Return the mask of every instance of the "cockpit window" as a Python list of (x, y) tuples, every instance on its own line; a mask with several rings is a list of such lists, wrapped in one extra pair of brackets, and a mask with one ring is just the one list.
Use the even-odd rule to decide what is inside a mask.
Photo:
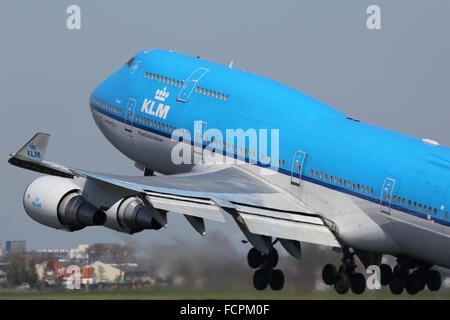
[(129, 68), (133, 63), (135, 59), (133, 56), (132, 59), (131, 57), (127, 63), (127, 64)]

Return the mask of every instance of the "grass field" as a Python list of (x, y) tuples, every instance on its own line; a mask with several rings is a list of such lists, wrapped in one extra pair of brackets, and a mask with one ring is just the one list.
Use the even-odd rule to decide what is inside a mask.
[(126, 299), (137, 300), (156, 300), (160, 299), (169, 300), (192, 299), (198, 300), (209, 299), (249, 299), (253, 300), (262, 299), (316, 300), (331, 299), (365, 299), (386, 300), (397, 299), (406, 300), (415, 299), (438, 300), (450, 300), (450, 291), (445, 291), (434, 293), (428, 291), (424, 291), (417, 295), (411, 296), (406, 293), (398, 296), (393, 296), (388, 290), (368, 291), (361, 295), (355, 295), (351, 293), (344, 295), (338, 295), (334, 291), (324, 292), (300, 293), (293, 290), (283, 290), (278, 292), (267, 290), (261, 292), (251, 289), (250, 290), (244, 289), (239, 290), (227, 289), (220, 291), (211, 291), (188, 289), (161, 288), (150, 290), (151, 289), (132, 290), (112, 289), (94, 290), (88, 291), (84, 290), (66, 291), (59, 290), (41, 291), (22, 291), (0, 290), (0, 300), (31, 300), (35, 299), (52, 300), (105, 300), (118, 299), (122, 300)]

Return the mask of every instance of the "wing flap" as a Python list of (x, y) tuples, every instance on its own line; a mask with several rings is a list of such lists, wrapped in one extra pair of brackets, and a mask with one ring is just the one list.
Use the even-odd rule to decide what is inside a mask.
[(314, 224), (296, 221), (273, 218), (266, 216), (260, 216), (243, 213), (239, 213), (244, 220), (246, 225), (250, 232), (261, 235), (265, 235), (290, 240), (297, 240), (301, 242), (306, 242), (335, 247), (340, 247), (340, 246), (335, 237), (325, 225), (321, 224)]
[(157, 209), (179, 213), (186, 215), (209, 219), (220, 222), (225, 222), (225, 219), (221, 211), (215, 204), (213, 201), (209, 200), (200, 199), (156, 193), (152, 192), (148, 192), (147, 195), (150, 199), (152, 205)]

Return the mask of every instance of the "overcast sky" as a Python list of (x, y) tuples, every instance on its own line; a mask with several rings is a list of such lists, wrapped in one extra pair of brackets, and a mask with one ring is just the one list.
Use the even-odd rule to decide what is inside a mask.
[[(329, 1), (195, 1), (120, 1), (38, 1), (2, 0), (0, 4), (0, 96), (2, 113), (0, 119), (0, 175), (1, 179), (0, 240), (3, 246), (5, 240), (27, 240), (29, 248), (70, 248), (79, 243), (120, 242), (130, 238), (104, 228), (89, 228), (73, 233), (51, 230), (31, 220), (22, 207), (22, 196), (28, 182), (40, 175), (7, 165), (8, 153), (17, 151), (36, 131), (52, 133), (46, 158), (85, 169), (126, 174), (140, 174), (131, 162), (110, 145), (95, 126), (88, 107), (88, 98), (94, 87), (140, 50), (148, 48), (170, 49), (225, 64), (234, 59), (234, 66), (275, 79), (304, 92), (358, 119), (419, 137), (433, 138), (446, 146), (450, 144), (448, 123), (450, 90), (449, 1), (367, 1), (363, 0)], [(182, 217), (171, 215), (169, 219), (169, 229), (162, 231), (145, 231), (132, 238), (144, 245), (181, 238), (191, 241), (202, 239)], [(66, 25), (66, 9), (71, 3), (81, 6), (81, 30), (67, 30)], [(372, 3), (381, 7), (381, 30), (368, 30), (366, 9)], [(207, 222), (207, 230), (225, 228), (236, 245), (242, 236), (230, 220), (225, 225)]]

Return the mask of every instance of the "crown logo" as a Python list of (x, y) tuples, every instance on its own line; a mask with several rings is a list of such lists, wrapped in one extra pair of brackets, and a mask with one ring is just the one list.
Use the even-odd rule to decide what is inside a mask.
[(166, 87), (165, 87), (161, 90), (162, 89), (158, 89), (156, 92), (155, 99), (164, 102), (168, 97), (170, 93), (166, 91)]

